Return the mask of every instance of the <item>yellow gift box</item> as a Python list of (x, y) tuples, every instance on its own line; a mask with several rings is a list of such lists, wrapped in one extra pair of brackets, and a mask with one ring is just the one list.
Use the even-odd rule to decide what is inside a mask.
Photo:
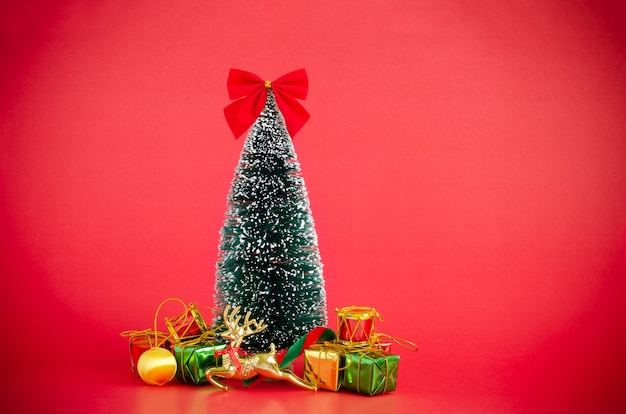
[(324, 389), (332, 391), (337, 391), (343, 381), (343, 353), (337, 350), (315, 343), (312, 347), (304, 350), (304, 379), (310, 383), (315, 385), (320, 389)]

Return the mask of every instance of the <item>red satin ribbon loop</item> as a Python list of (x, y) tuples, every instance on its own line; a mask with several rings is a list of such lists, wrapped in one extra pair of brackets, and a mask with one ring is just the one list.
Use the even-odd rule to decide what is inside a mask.
[(240, 137), (255, 121), (265, 106), (268, 88), (272, 89), (279, 109), (284, 117), (287, 129), (292, 138), (299, 131), (310, 116), (306, 110), (296, 99), (306, 99), (308, 91), (308, 78), (304, 69), (300, 69), (284, 75), (273, 81), (266, 81), (255, 74), (237, 69), (231, 69), (227, 81), (227, 87), (230, 99), (238, 99), (223, 109), (226, 119), (236, 139)]

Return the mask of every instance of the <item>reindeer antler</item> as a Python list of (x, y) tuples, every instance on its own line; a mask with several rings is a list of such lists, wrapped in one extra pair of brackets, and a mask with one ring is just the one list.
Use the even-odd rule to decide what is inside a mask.
[[(262, 331), (268, 327), (264, 323), (264, 319), (261, 319), (258, 323), (255, 319), (249, 320), (251, 313), (249, 310), (246, 314), (244, 321), (245, 336), (251, 335)], [(254, 329), (251, 329), (252, 326), (254, 326)]]
[(224, 323), (228, 330), (228, 332), (234, 332), (238, 327), (238, 323), (241, 317), (238, 314), (240, 308), (239, 306), (235, 307), (230, 313), (231, 305), (226, 305), (223, 315), (223, 319)]
[[(229, 304), (224, 308), (223, 318), (224, 320), (224, 322), (230, 329), (231, 325), (230, 326), (231, 319), (231, 315), (229, 315), (229, 312), (231, 308), (231, 305)], [(238, 307), (234, 309), (232, 315), (235, 315), (237, 312), (238, 314), (239, 307)]]
[(239, 315), (240, 306), (235, 307), (231, 313), (231, 306), (227, 305), (224, 310), (224, 322), (227, 327), (229, 332), (235, 333), (235, 331), (241, 329), (240, 333), (242, 337), (248, 336), (262, 331), (267, 328), (267, 326), (262, 318), (258, 323), (255, 319), (250, 319), (251, 313), (250, 311), (247, 312), (242, 326), (238, 325), (242, 315)]

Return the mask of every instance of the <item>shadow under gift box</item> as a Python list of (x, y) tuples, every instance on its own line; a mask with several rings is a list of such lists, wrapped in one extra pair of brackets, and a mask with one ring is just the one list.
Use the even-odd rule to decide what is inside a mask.
[(304, 379), (310, 383), (315, 385), (320, 389), (324, 389), (332, 391), (336, 391), (340, 388), (343, 377), (343, 357), (340, 352), (333, 350), (326, 350), (322, 348), (310, 348), (304, 350)]
[(372, 396), (396, 390), (399, 361), (399, 356), (379, 351), (378, 352), (360, 353), (347, 353), (345, 356), (345, 370), (343, 378), (342, 388), (362, 394)]
[(205, 345), (185, 347), (185, 346), (174, 345), (173, 349), (177, 364), (176, 378), (180, 381), (191, 384), (198, 385), (209, 384), (205, 374), (206, 369), (210, 367), (216, 367), (221, 366), (222, 362), (221, 354), (216, 356), (216, 352), (226, 349), (227, 344), (218, 344), (209, 346)]

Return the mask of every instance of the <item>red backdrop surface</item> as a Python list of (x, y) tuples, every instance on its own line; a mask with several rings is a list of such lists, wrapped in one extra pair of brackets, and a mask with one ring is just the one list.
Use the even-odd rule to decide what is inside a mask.
[[(54, 0), (0, 3), (0, 222), (4, 370), (0, 406), (12, 413), (53, 407), (76, 412), (148, 411), (166, 407), (205, 412), (215, 408), (251, 413), (242, 400), (276, 413), (303, 410), (350, 412), (361, 404), (384, 411), (517, 413), (522, 412), (626, 412), (626, 300), (626, 8), (618, 1), (347, 1), (233, 2), (105, 1), (96, 3)], [(397, 392), (368, 400), (343, 393), (309, 393), (270, 385), (220, 394), (181, 386), (151, 387), (130, 376), (123, 330), (149, 328), (157, 305), (168, 296), (211, 306), (218, 236), (225, 212), (227, 193), (243, 140), (234, 141), (221, 112), (229, 102), (224, 84), (230, 67), (250, 70), (270, 80), (297, 68), (306, 68), (311, 84), (305, 107), (313, 116), (294, 140), (312, 205), (325, 272), (331, 328), (335, 326), (335, 307), (354, 305), (375, 307), (385, 319), (378, 329), (419, 343), (417, 354), (396, 348), (402, 358)]]

